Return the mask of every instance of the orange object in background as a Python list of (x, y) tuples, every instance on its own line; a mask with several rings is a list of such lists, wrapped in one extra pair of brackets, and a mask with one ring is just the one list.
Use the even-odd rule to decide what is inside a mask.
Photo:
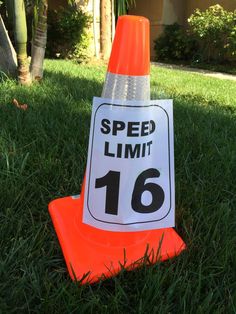
[[(122, 266), (129, 270), (139, 266), (145, 261), (145, 253), (149, 258), (149, 262), (154, 263), (160, 260), (164, 261), (177, 255), (187, 247), (173, 228), (169, 228), (154, 230), (130, 232), (118, 232), (101, 230), (93, 227), (82, 222), (83, 212), (85, 178), (84, 180), (81, 195), (76, 197), (66, 197), (52, 201), (49, 205), (49, 210), (65, 259), (70, 276), (74, 280), (75, 278), (83, 283), (92, 283), (97, 281), (101, 278), (110, 277), (116, 274), (120, 271)], [(135, 16), (123, 16), (118, 19), (117, 28), (109, 64), (106, 80), (103, 91), (102, 97), (117, 99), (130, 99), (143, 100), (150, 99), (149, 66), (149, 23), (146, 18)], [(121, 84), (125, 84), (125, 90)]]

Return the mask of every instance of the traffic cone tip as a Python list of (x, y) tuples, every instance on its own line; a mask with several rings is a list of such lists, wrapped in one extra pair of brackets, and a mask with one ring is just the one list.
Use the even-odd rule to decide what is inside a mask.
[(142, 76), (149, 75), (150, 71), (150, 52), (149, 35), (149, 21), (146, 17), (127, 15), (119, 16), (117, 25), (110, 58), (108, 66), (108, 72), (115, 74), (118, 74), (132, 76)]

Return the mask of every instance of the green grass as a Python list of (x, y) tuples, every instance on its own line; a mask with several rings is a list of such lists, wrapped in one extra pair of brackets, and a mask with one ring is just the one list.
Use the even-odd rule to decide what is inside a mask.
[[(166, 69), (152, 68), (152, 98), (174, 97), (176, 196), (176, 229), (186, 242), (189, 249), (175, 259), (149, 267), (144, 267), (132, 272), (123, 271), (116, 277), (92, 286), (80, 286), (70, 281), (47, 208), (48, 203), (55, 198), (79, 193), (85, 168), (92, 97), (101, 95), (106, 68), (99, 66), (80, 66), (64, 61), (47, 61), (44, 81), (29, 88), (20, 86), (12, 81), (2, 81), (0, 88), (0, 245), (0, 313), (182, 313), (236, 313), (236, 214), (236, 86), (235, 82), (204, 77), (194, 74)], [(11, 104), (13, 98), (29, 105), (27, 111), (21, 111)]]

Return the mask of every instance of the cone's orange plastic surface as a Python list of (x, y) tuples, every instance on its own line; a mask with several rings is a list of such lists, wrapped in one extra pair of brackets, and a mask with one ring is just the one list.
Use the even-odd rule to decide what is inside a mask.
[[(83, 212), (85, 178), (80, 197), (66, 197), (52, 201), (49, 205), (49, 211), (63, 252), (69, 273), (72, 279), (81, 280), (82, 283), (93, 283), (104, 277), (110, 277), (118, 273), (123, 266), (127, 269), (132, 269), (139, 266), (145, 261), (143, 258), (145, 254), (149, 257), (149, 262), (153, 263), (171, 258), (179, 254), (186, 247), (184, 242), (178, 235), (173, 228), (168, 228), (156, 230), (131, 232), (117, 232), (101, 230), (85, 224), (82, 222)], [(141, 75), (149, 75), (149, 23), (147, 19), (142, 17), (124, 16), (119, 18), (108, 69), (109, 72), (122, 75), (136, 76)]]
[(173, 228), (169, 228), (156, 230), (135, 232), (111, 232), (98, 229), (82, 223), (84, 189), (82, 189), (80, 197), (67, 197), (55, 200), (49, 204), (49, 209), (63, 252), (69, 273), (72, 279), (81, 280), (81, 283), (93, 283), (101, 279), (107, 278), (115, 275), (124, 267), (130, 270), (140, 266), (144, 261), (145, 253), (149, 258), (149, 262), (153, 263), (166, 260), (175, 256), (185, 249), (185, 245), (182, 239), (178, 235)]
[(144, 17), (124, 15), (119, 17), (118, 21), (110, 58), (108, 66), (108, 72), (115, 74), (127, 75), (132, 76), (138, 76), (149, 75), (150, 69), (150, 57), (149, 24), (149, 20)]

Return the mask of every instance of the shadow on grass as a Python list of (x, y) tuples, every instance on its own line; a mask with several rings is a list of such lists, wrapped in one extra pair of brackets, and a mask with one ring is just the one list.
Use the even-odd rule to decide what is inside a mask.
[[(26, 166), (25, 173), (31, 172), (35, 173), (36, 181), (40, 180), (40, 184), (46, 186), (47, 192), (51, 191), (54, 196), (68, 193), (77, 194), (80, 190), (80, 186), (83, 176), (85, 168), (91, 111), (93, 95), (100, 96), (103, 85), (98, 81), (77, 77), (71, 77), (58, 73), (46, 72), (44, 81), (29, 88), (15, 86), (6, 92), (7, 97), (6, 102), (1, 108), (0, 120), (1, 128), (1, 148), (9, 158), (9, 163), (8, 171), (15, 172), (18, 168), (22, 166), (26, 153), (29, 153)], [(26, 103), (29, 109), (24, 112), (14, 107), (11, 102), (14, 97), (21, 103)], [(2, 168), (6, 168), (6, 161), (3, 160)], [(73, 184), (76, 188), (71, 188)]]

